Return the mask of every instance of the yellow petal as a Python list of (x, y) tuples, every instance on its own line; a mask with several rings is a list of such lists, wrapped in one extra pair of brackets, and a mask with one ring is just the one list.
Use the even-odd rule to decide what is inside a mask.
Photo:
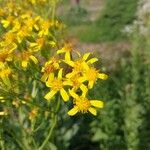
[(58, 78), (61, 79), (62, 79), (62, 70), (64, 69), (60, 69), (58, 73)]
[(48, 78), (48, 74), (44, 73), (45, 74), (41, 77), (41, 81), (46, 82), (47, 78)]
[(85, 54), (84, 53), (83, 60), (87, 60), (91, 53), (90, 52)]
[(95, 116), (97, 115), (97, 112), (95, 108), (90, 107), (88, 110), (89, 112)]
[(26, 61), (22, 61), (22, 66), (23, 68), (27, 68), (28, 62)]
[(48, 79), (46, 83), (47, 88), (48, 87), (51, 87), (52, 84), (54, 79), (54, 73), (50, 73), (52, 74), (48, 75)]
[(50, 92), (46, 94), (44, 98), (48, 100), (49, 100), (58, 92), (53, 90), (51, 91)]
[(7, 28), (9, 25), (10, 24), (9, 21), (5, 20), (2, 20), (1, 23), (2, 23), (4, 28)]
[(99, 60), (97, 58), (93, 58), (88, 61), (86, 62), (92, 64), (96, 62), (97, 61)]
[(65, 60), (67, 61), (71, 61), (69, 60), (71, 59), (70, 52), (66, 52), (65, 56)]
[(87, 88), (84, 84), (81, 84), (80, 88), (82, 91), (82, 96), (85, 97), (87, 93), (88, 89)]
[(87, 78), (83, 76), (84, 77), (81, 77), (77, 80), (82, 83), (86, 81), (87, 79)]
[(76, 107), (72, 108), (69, 112), (68, 110), (68, 115), (73, 116), (79, 111), (78, 108), (79, 107), (74, 106)]
[(64, 49), (59, 49), (61, 50), (57, 50), (57, 54), (60, 54), (65, 52)]
[(92, 89), (94, 84), (94, 81), (89, 81), (88, 86), (89, 89)]
[(54, 78), (54, 73), (50, 73), (48, 76), (48, 78), (49, 82), (53, 80)]
[(74, 62), (72, 61), (64, 61), (65, 63), (72, 67), (74, 67)]
[(39, 28), (35, 23), (34, 27), (38, 32)]
[(36, 65), (38, 62), (37, 58), (32, 55), (31, 54), (30, 58)]
[(69, 90), (70, 95), (74, 98), (77, 99), (80, 97), (72, 90)]
[(62, 88), (60, 91), (60, 93), (64, 101), (68, 101), (69, 99), (69, 97), (66, 91)]
[(85, 70), (88, 70), (89, 68), (88, 64), (85, 62), (82, 63)]
[(30, 47), (33, 47), (39, 45), (36, 43), (30, 43)]
[(98, 108), (103, 108), (104, 104), (103, 101), (95, 100), (90, 100), (91, 105)]
[(74, 84), (70, 81), (64, 81), (63, 84), (64, 85), (72, 86)]
[(99, 73), (98, 75), (98, 79), (99, 78), (103, 80), (106, 80), (108, 77), (109, 76), (103, 73)]
[(74, 72), (70, 72), (72, 73), (68, 73), (66, 76), (66, 78), (70, 79), (71, 78), (77, 73)]

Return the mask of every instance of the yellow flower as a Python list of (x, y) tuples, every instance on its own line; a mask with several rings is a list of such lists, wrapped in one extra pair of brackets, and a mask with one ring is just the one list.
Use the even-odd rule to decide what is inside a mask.
[(4, 50), (0, 51), (0, 62), (11, 61), (12, 59), (12, 50), (11, 52), (12, 48), (11, 50)]
[(50, 28), (53, 24), (53, 23), (47, 20), (46, 21), (42, 21), (41, 23), (41, 27), (39, 33), (38, 32), (39, 37), (41, 37), (45, 35), (48, 35), (49, 34), (49, 30)]
[(33, 31), (31, 30), (36, 29), (38, 32), (39, 28), (37, 22), (39, 19), (39, 17), (32, 18), (31, 15), (29, 19), (28, 17), (28, 19), (24, 21), (25, 25), (29, 27), (29, 30)]
[(68, 115), (73, 116), (79, 112), (84, 113), (90, 112), (92, 114), (96, 116), (97, 114), (97, 112), (95, 108), (93, 107), (102, 108), (103, 108), (104, 103), (102, 101), (98, 100), (88, 100), (85, 96), (81, 95), (83, 96), (78, 96), (76, 93), (71, 90), (70, 93), (70, 94), (74, 99), (74, 106), (70, 111), (69, 109)]
[(13, 21), (13, 26), (11, 32), (15, 32), (19, 31), (21, 27), (21, 23), (20, 23), (18, 18)]
[(21, 64), (23, 68), (27, 68), (29, 61), (32, 60), (36, 65), (38, 62), (37, 58), (30, 53), (31, 52), (25, 51), (21, 53), (21, 57), (20, 55), (22, 61)]
[(67, 93), (64, 88), (65, 85), (62, 77), (62, 69), (60, 69), (58, 73), (58, 77), (56, 78), (53, 77), (49, 78), (47, 82), (46, 83), (47, 86), (51, 88), (50, 92), (49, 92), (45, 95), (45, 99), (50, 100), (56, 93), (60, 92), (60, 94), (62, 97), (64, 101), (68, 101), (69, 99), (69, 97)]
[(69, 78), (70, 78), (75, 75), (78, 74), (82, 74), (90, 67), (88, 66), (96, 62), (97, 61), (99, 60), (96, 58), (92, 58), (88, 60), (87, 60), (90, 54), (91, 53), (87, 53), (82, 56), (84, 57), (81, 57), (75, 61), (69, 60), (71, 61), (65, 61), (65, 63), (66, 63), (73, 68), (71, 73), (68, 73), (66, 77)]
[(59, 50), (57, 50), (57, 54), (65, 53), (65, 59), (66, 61), (70, 61), (71, 59), (71, 52), (73, 51), (73, 47), (71, 43), (65, 43), (63, 48)]
[(1, 22), (4, 28), (5, 28), (9, 27), (12, 23), (14, 18), (13, 16), (9, 16), (5, 19), (1, 20)]
[(24, 27), (21, 27), (19, 31), (18, 30), (16, 37), (17, 35), (17, 40), (20, 44), (22, 41), (22, 40), (28, 36), (32, 36), (30, 34), (31, 30), (28, 30), (30, 29), (26, 26), (22, 26)]
[(59, 64), (60, 60), (58, 58), (54, 57), (53, 58), (52, 57), (50, 61), (49, 59), (49, 61), (45, 63), (44, 67), (42, 67), (42, 72), (44, 72), (43, 76), (41, 78), (42, 81), (45, 82), (46, 82), (49, 77), (51, 78), (51, 76), (54, 76), (54, 71), (58, 70), (59, 68)]
[(104, 80), (105, 80), (109, 77), (107, 75), (103, 73), (99, 73), (99, 70), (94, 69), (96, 68), (90, 67), (83, 73), (83, 77), (82, 77), (78, 80), (80, 80), (80, 82), (88, 81), (89, 82), (88, 85), (89, 89), (93, 88), (94, 83), (95, 83), (98, 78)]
[(41, 49), (44, 45), (45, 43), (45, 39), (44, 38), (40, 38), (35, 41), (37, 42), (30, 42), (30, 44), (29, 45), (31, 50), (35, 52), (41, 50)]
[(5, 46), (10, 44), (15, 43), (16, 39), (16, 35), (15, 34), (11, 32), (8, 32), (4, 34), (3, 39), (4, 39), (2, 43), (1, 41), (1, 46)]
[(84, 94), (85, 96), (88, 90), (88, 89), (81, 81), (80, 83), (79, 77), (80, 79), (80, 74), (78, 74), (74, 76), (70, 78), (69, 78), (65, 81), (63, 82), (67, 85), (72, 86), (72, 89), (75, 93), (80, 87), (81, 90)]

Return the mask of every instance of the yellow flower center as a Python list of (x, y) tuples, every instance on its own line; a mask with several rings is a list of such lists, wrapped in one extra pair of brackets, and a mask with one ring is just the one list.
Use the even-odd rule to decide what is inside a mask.
[(0, 77), (2, 77), (9, 76), (11, 73), (11, 69), (5, 69), (1, 71), (0, 72)]
[(49, 21), (45, 21), (42, 26), (43, 29), (46, 30), (50, 27), (50, 22)]
[(75, 62), (74, 65), (74, 71), (76, 71), (78, 73), (83, 72), (83, 64), (82, 66), (83, 61), (81, 60), (79, 60)]
[(61, 79), (54, 79), (51, 84), (51, 88), (55, 91), (58, 91), (62, 89), (63, 87), (63, 83)]
[(44, 44), (44, 38), (41, 38), (37, 40), (37, 43), (41, 48)]
[(3, 62), (7, 59), (8, 55), (8, 53), (7, 52), (4, 52), (0, 53), (0, 61)]
[(27, 60), (28, 62), (30, 55), (30, 53), (28, 52), (22, 52), (21, 57), (23, 60)]
[(94, 68), (89, 69), (86, 73), (86, 75), (89, 81), (96, 81), (98, 75), (98, 71)]
[(78, 108), (81, 113), (86, 113), (91, 106), (90, 101), (87, 99), (83, 97), (79, 97), (81, 98), (75, 100), (75, 102), (74, 100), (75, 104)]
[(7, 43), (10, 43), (14, 41), (15, 39), (15, 35), (12, 33), (9, 32), (5, 34), (4, 37)]
[(78, 88), (79, 88), (81, 84), (82, 83), (78, 81), (79, 76), (80, 77), (77, 73), (77, 75), (71, 78), (72, 84), (73, 82), (73, 87)]
[(49, 64), (45, 67), (44, 72), (48, 74), (54, 71), (55, 69), (53, 65), (51, 64)]

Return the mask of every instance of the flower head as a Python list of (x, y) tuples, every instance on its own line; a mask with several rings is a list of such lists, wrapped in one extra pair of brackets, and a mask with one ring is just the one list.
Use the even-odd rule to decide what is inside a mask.
[(103, 104), (104, 105), (102, 101), (98, 100), (89, 100), (84, 96), (86, 95), (82, 96), (84, 95), (80, 96), (78, 96), (75, 92), (71, 91), (70, 92), (71, 95), (74, 99), (74, 106), (68, 113), (68, 115), (73, 116), (79, 112), (84, 113), (90, 112), (91, 114), (96, 115), (97, 115), (97, 113), (95, 107), (99, 108), (103, 108)]
[(60, 94), (62, 97), (64, 101), (68, 101), (69, 99), (69, 97), (67, 93), (64, 88), (65, 84), (62, 77), (62, 69), (60, 69), (58, 73), (58, 77), (54, 77), (54, 76), (48, 79), (48, 81), (46, 83), (47, 86), (50, 87), (51, 91), (50, 89), (50, 92), (45, 95), (45, 99), (50, 100), (56, 93), (60, 92)]

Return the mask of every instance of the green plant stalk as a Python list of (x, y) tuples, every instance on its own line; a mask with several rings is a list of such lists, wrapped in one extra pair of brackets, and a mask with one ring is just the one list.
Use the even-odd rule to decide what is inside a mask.
[(51, 138), (55, 127), (56, 127), (57, 123), (57, 118), (58, 118), (57, 114), (59, 110), (60, 106), (60, 97), (59, 95), (58, 99), (55, 111), (57, 111), (53, 114), (55, 115), (52, 115), (52, 126), (51, 124), (49, 132), (42, 144), (38, 149), (39, 150), (43, 150), (44, 148)]
[(139, 43), (140, 43), (140, 39), (136, 33), (134, 33), (133, 41), (132, 57), (132, 62), (131, 71), (130, 73), (132, 77), (131, 84), (128, 90), (128, 87), (126, 90), (125, 100), (126, 98), (125, 104), (125, 108), (124, 117), (125, 127), (124, 131), (125, 133), (125, 137), (127, 148), (129, 150), (136, 150), (138, 149), (139, 139), (138, 137), (139, 135), (138, 129), (139, 127), (142, 123), (141, 115), (142, 107), (140, 103), (139, 104), (139, 100), (141, 96), (139, 92), (137, 91), (141, 91), (141, 86), (139, 82), (141, 78), (140, 73), (142, 66), (140, 50)]
[(55, 18), (55, 14), (56, 6), (56, 2), (54, 0), (52, 8), (52, 22), (54, 22)]
[(22, 115), (21, 109), (20, 107), (19, 111), (19, 115), (18, 119), (19, 123), (22, 128), (21, 132), (22, 136), (22, 142), (24, 149), (25, 150), (31, 150), (31, 148), (28, 142), (27, 134), (23, 126), (23, 121), (22, 123), (23, 120), (21, 118), (21, 113)]

